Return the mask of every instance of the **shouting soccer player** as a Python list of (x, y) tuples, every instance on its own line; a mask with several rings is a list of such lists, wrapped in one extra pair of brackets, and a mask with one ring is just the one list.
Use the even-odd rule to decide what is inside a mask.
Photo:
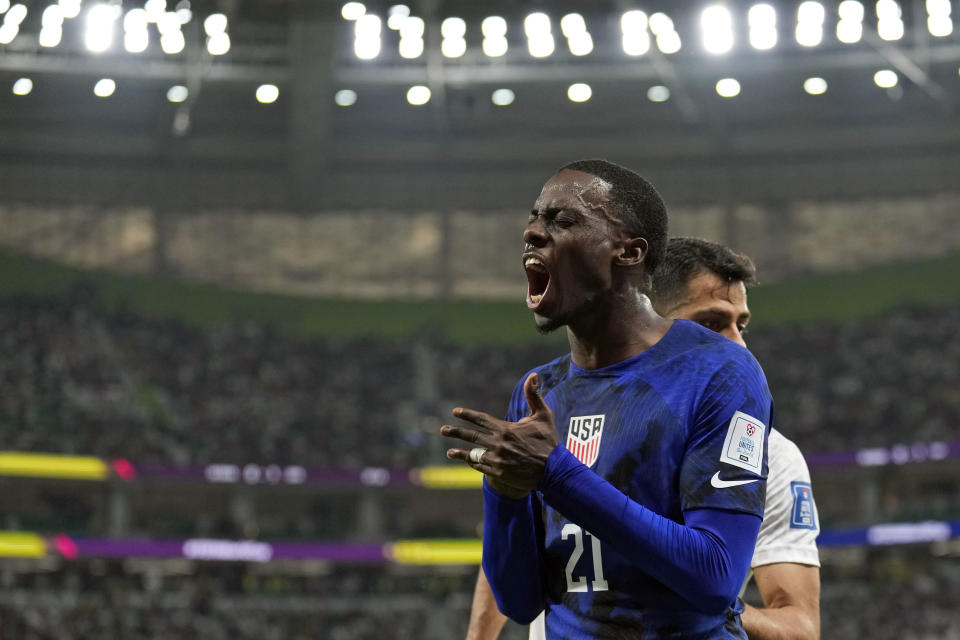
[(666, 250), (666, 206), (652, 186), (633, 172), (604, 161), (581, 161), (566, 166), (546, 182), (533, 208), (524, 237), (523, 263), (528, 277), (527, 304), (542, 332), (566, 326), (571, 353), (531, 372), (516, 386), (505, 421), (478, 411), (458, 407), (453, 414), (472, 426), (443, 425), (442, 434), (471, 444), (447, 453), (484, 473), (484, 545), (482, 566), (501, 611), (521, 623), (528, 623), (544, 610), (547, 638), (744, 638), (737, 595), (746, 575), (762, 517), (766, 472), (766, 439), (772, 420), (772, 403), (762, 371), (746, 349), (693, 322), (661, 318), (649, 302), (651, 276)]
[[(742, 617), (743, 626), (751, 640), (814, 640), (819, 637), (819, 558), (815, 540), (819, 530), (807, 465), (795, 444), (776, 430), (771, 430), (769, 442), (769, 468), (764, 519), (750, 565), (765, 607), (758, 609), (747, 605)], [(671, 238), (663, 261), (656, 274), (651, 299), (657, 312), (666, 317), (692, 320), (745, 346), (743, 335), (751, 317), (747, 302), (747, 288), (756, 282), (755, 267), (749, 258), (716, 243), (694, 238)], [(481, 571), (475, 593), (467, 640), (496, 640), (506, 619), (496, 608), (490, 589)], [(535, 640), (543, 637), (542, 616), (531, 625), (530, 639)]]

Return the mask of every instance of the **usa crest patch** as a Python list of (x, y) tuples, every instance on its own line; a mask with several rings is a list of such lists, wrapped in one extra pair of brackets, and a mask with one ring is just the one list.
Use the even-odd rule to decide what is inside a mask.
[(575, 416), (571, 417), (568, 429), (568, 435), (565, 447), (579, 460), (587, 466), (591, 466), (597, 461), (603, 428), (605, 415), (593, 415), (591, 416)]

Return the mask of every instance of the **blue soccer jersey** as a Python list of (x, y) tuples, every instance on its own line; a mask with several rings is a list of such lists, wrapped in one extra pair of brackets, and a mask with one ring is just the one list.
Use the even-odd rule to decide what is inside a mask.
[[(773, 405), (762, 370), (748, 350), (694, 323), (678, 319), (658, 343), (628, 360), (597, 370), (583, 370), (572, 363), (569, 354), (537, 369), (541, 394), (554, 413), (560, 444), (550, 456), (539, 490), (524, 500), (510, 500), (485, 487), (484, 567), (502, 609), (510, 615), (512, 601), (523, 600), (524, 619), (544, 608), (547, 638), (744, 638), (735, 597), (745, 576), (764, 510), (767, 435), (773, 421)], [(515, 422), (529, 414), (520, 380), (513, 394), (507, 419)], [(540, 575), (536, 581), (524, 580), (525, 571)]]

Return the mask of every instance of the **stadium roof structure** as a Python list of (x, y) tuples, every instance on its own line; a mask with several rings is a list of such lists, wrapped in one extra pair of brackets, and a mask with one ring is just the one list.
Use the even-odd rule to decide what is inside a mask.
[(431, 0), (407, 5), (306, 0), (156, 0), (129, 2), (78, 0), (0, 0), (0, 164), (5, 199), (147, 203), (172, 208), (223, 206), (321, 210), (329, 208), (474, 209), (514, 207), (531, 199), (531, 192), (554, 167), (577, 157), (604, 156), (637, 169), (652, 178), (674, 202), (722, 202), (954, 191), (960, 168), (960, 2), (947, 0), (713, 2), (613, 1), (592, 3)]

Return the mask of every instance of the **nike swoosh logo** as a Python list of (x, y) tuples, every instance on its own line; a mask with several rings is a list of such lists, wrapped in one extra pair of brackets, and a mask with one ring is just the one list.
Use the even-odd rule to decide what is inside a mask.
[(722, 480), (719, 476), (719, 470), (711, 478), (710, 482), (713, 487), (720, 489), (743, 485), (755, 482), (759, 480), (759, 478), (743, 480), (734, 480), (730, 481), (726, 480)]

